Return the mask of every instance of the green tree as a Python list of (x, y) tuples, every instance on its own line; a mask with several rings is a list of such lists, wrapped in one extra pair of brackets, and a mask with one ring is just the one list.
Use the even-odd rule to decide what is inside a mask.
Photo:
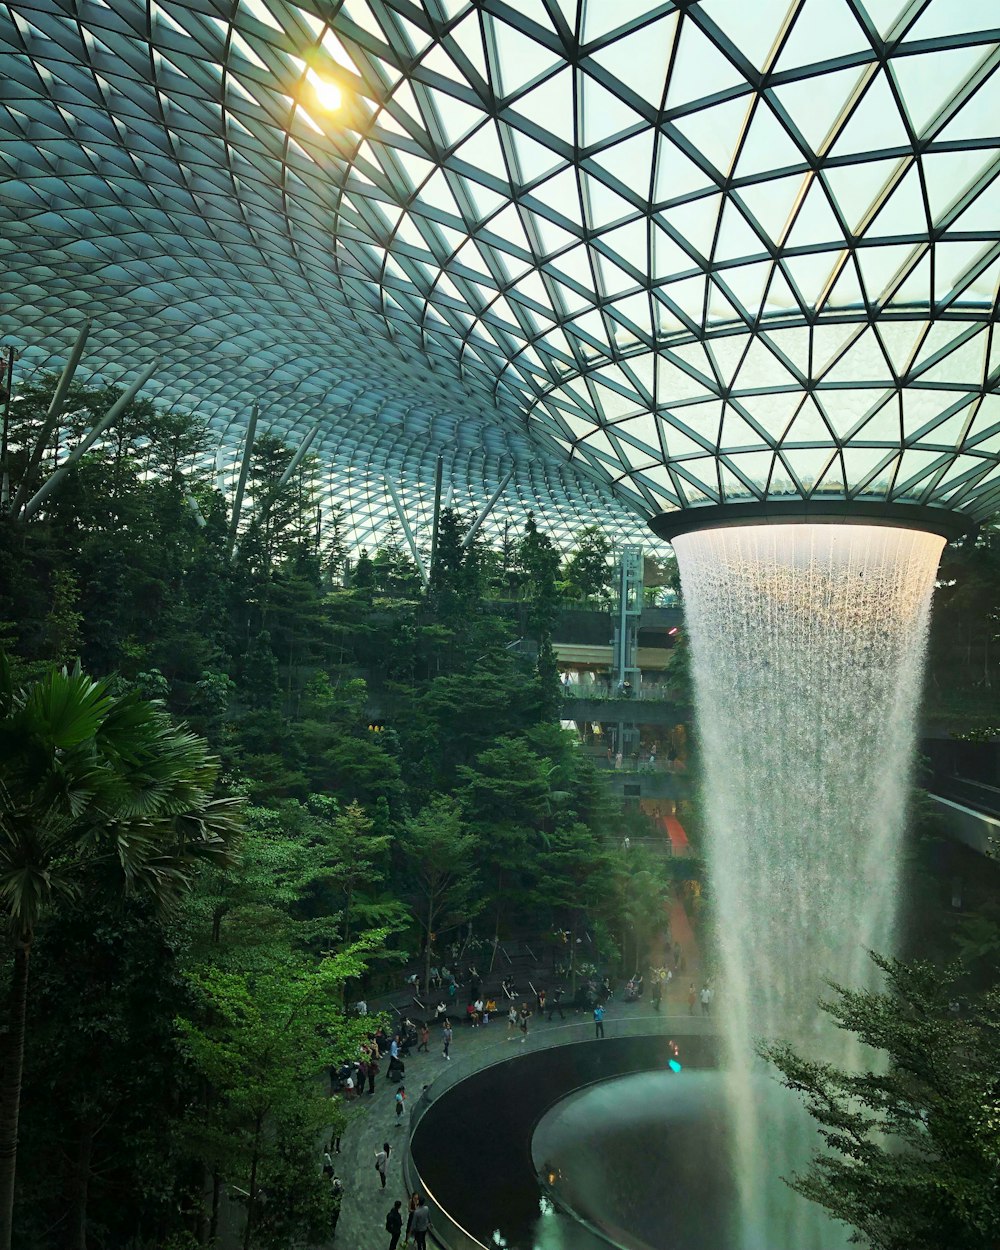
[(0, 1091), (0, 1250), (10, 1250), (30, 956), (38, 920), (56, 898), (78, 898), (87, 891), (142, 892), (165, 904), (188, 885), (197, 858), (222, 856), (237, 824), (237, 801), (212, 799), (217, 767), (203, 742), (136, 694), (113, 697), (105, 683), (95, 682), (80, 672), (54, 671), (24, 690), (14, 688), (5, 655), (0, 654), (0, 903), (7, 921), (14, 954)]
[(189, 1150), (225, 1182), (245, 1192), (247, 1212), (242, 1235), (242, 1250), (255, 1246), (284, 1247), (303, 1239), (315, 1242), (328, 1236), (332, 1218), (332, 1193), (315, 1181), (314, 1140), (335, 1114), (316, 1082), (319, 1072), (354, 1054), (371, 1021), (350, 1020), (338, 1009), (343, 984), (364, 972), (367, 955), (382, 943), (385, 933), (374, 931), (350, 948), (315, 965), (299, 960), (252, 971), (209, 968), (192, 971), (189, 980), (201, 1009), (196, 1016), (178, 1018), (177, 1027), (190, 1062), (211, 1088), (212, 1098), (191, 1110), (184, 1131)]
[(565, 593), (569, 598), (595, 600), (606, 606), (610, 601), (611, 594), (613, 545), (610, 540), (598, 526), (586, 526), (578, 533), (575, 546), (562, 571)]
[(472, 918), (481, 910), (482, 904), (475, 864), (477, 849), (476, 839), (464, 830), (460, 808), (454, 798), (439, 795), (407, 822), (405, 839), (402, 846), (415, 919), (424, 936), (424, 965), (423, 988), (425, 995), (429, 992), (432, 946), (438, 932)]
[(908, 963), (871, 954), (887, 983), (882, 993), (860, 992), (833, 985), (834, 1000), (821, 1004), (838, 1028), (851, 1032), (885, 1059), (876, 1072), (845, 1072), (821, 1062), (801, 1058), (786, 1042), (762, 1046), (761, 1054), (776, 1065), (785, 1086), (801, 1095), (829, 1150), (815, 1156), (808, 1170), (787, 1180), (793, 1188), (857, 1231), (855, 1238), (878, 1250), (996, 1250), (1000, 1227), (1000, 990), (967, 1002), (957, 988), (960, 970), (943, 971), (925, 962)]

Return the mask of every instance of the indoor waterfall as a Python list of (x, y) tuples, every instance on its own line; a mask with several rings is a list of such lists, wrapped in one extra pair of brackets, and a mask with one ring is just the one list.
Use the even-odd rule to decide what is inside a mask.
[(866, 950), (893, 951), (900, 858), (931, 593), (943, 538), (926, 532), (859, 524), (760, 524), (692, 532), (676, 538), (693, 663), (720, 974), (715, 1003), (725, 1051), (741, 1222), (733, 1242), (742, 1250), (827, 1250), (847, 1244), (847, 1235), (779, 1180), (805, 1163), (821, 1140), (791, 1094), (761, 1097), (761, 1065), (754, 1055), (754, 1039), (788, 1038), (800, 1049), (846, 1068), (866, 1062), (851, 1036), (830, 1027), (815, 1006), (830, 980), (856, 988), (878, 984)]

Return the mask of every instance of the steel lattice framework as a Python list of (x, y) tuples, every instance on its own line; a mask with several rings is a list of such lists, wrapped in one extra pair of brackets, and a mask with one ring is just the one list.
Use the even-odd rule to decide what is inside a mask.
[[(500, 519), (532, 506), (561, 538), (595, 518), (633, 541), (648, 514), (708, 504), (794, 498), (906, 502), (984, 517), (1000, 506), (1000, 331), (996, 328), (1000, 248), (1000, 9), (990, 0), (201, 0), (28, 0), (0, 5), (0, 328), (39, 365), (64, 356), (82, 316), (94, 319), (89, 358), (106, 380), (130, 376), (156, 354), (163, 360), (148, 393), (196, 408), (219, 434), (219, 474), (231, 476), (252, 404), (259, 400), (264, 424), (294, 445), (311, 434), (329, 497), (348, 506), (360, 542), (388, 513), (385, 477), (398, 483), (408, 510), (426, 516), (439, 454), (453, 503), (478, 507), (513, 469)], [(323, 107), (331, 83), (344, 94), (339, 109)]]

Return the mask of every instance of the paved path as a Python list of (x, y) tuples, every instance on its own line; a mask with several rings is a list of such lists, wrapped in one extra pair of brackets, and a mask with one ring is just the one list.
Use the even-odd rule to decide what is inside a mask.
[[(342, 1153), (336, 1160), (345, 1195), (335, 1238), (323, 1250), (387, 1250), (389, 1237), (384, 1228), (385, 1216), (395, 1199), (408, 1200), (402, 1170), (410, 1126), (396, 1127), (393, 1098), (396, 1087), (385, 1080), (384, 1065), (373, 1096), (359, 1100), (355, 1116), (342, 1140)], [(506, 1041), (506, 1023), (503, 1018), (476, 1030), (464, 1024), (455, 1028), (451, 1062), (442, 1059), (440, 1029), (432, 1030), (430, 1054), (412, 1054), (406, 1065), (406, 1083), (409, 1102), (415, 1104), (424, 1086), (440, 1081), (449, 1085), (490, 1064), (500, 1062), (526, 1047), (535, 1049), (593, 1038), (592, 1014), (566, 1009), (566, 1021), (539, 1022), (534, 1016), (527, 1043)], [(686, 987), (671, 988), (660, 1014), (654, 1013), (648, 1000), (632, 1004), (611, 1003), (606, 1017), (606, 1035), (709, 1031), (711, 1022), (687, 1014)], [(374, 1165), (375, 1155), (386, 1139), (392, 1145), (386, 1190), (382, 1190)]]

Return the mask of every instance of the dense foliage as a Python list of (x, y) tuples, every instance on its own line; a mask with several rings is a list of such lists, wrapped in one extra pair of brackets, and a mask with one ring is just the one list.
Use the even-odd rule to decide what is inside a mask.
[[(590, 765), (555, 719), (559, 689), (550, 635), (560, 596), (606, 598), (610, 567), (600, 534), (588, 535), (567, 563), (533, 521), (499, 551), (462, 541), (471, 520), (445, 509), (429, 588), (392, 531), (350, 567), (337, 518), (319, 515), (316, 464), (307, 457), (279, 491), (293, 451), (265, 434), (255, 445), (245, 515), (236, 533), (227, 502), (204, 469), (205, 433), (190, 416), (136, 401), (28, 523), (0, 513), (0, 638), (11, 656), (13, 690), (43, 690), (60, 664), (103, 676), (102, 697), (185, 724), (219, 760), (214, 802), (240, 801), (243, 829), (225, 859), (184, 878), (172, 901), (155, 892), (97, 891), (84, 873), (69, 890), (50, 888), (32, 931), (36, 989), (26, 998), (24, 1088), (17, 1179), (16, 1242), (24, 1250), (60, 1245), (146, 1248), (211, 1242), (235, 1210), (248, 1248), (317, 1238), (332, 1218), (331, 1196), (316, 1174), (317, 1133), (338, 1115), (314, 1077), (356, 1051), (360, 1024), (343, 1003), (401, 982), (403, 965), (427, 968), (429, 938), (441, 949), (474, 924), (477, 937), (587, 931), (602, 936), (605, 951), (637, 950), (651, 926), (640, 902), (662, 908), (664, 885), (643, 855), (620, 853), (621, 825)], [(36, 471), (28, 459), (53, 389), (45, 378), (22, 385), (11, 408), (9, 467), (13, 490), (47, 472), (114, 394), (75, 386)], [(11, 928), (8, 974), (23, 934)], [(14, 833), (0, 827), (8, 852)]]
[(875, 1250), (995, 1250), (1000, 1230), (1000, 996), (996, 989), (968, 1000), (956, 986), (957, 975), (923, 962), (908, 963), (872, 956), (886, 977), (883, 993), (856, 992), (835, 985), (835, 999), (824, 1007), (836, 1024), (876, 1051), (884, 1065), (874, 1072), (846, 1072), (800, 1057), (788, 1044), (772, 1045), (761, 1052), (778, 1067), (784, 1084), (801, 1095), (829, 1150), (815, 1157), (808, 1171), (789, 1180), (794, 1188), (855, 1230), (856, 1238)]

